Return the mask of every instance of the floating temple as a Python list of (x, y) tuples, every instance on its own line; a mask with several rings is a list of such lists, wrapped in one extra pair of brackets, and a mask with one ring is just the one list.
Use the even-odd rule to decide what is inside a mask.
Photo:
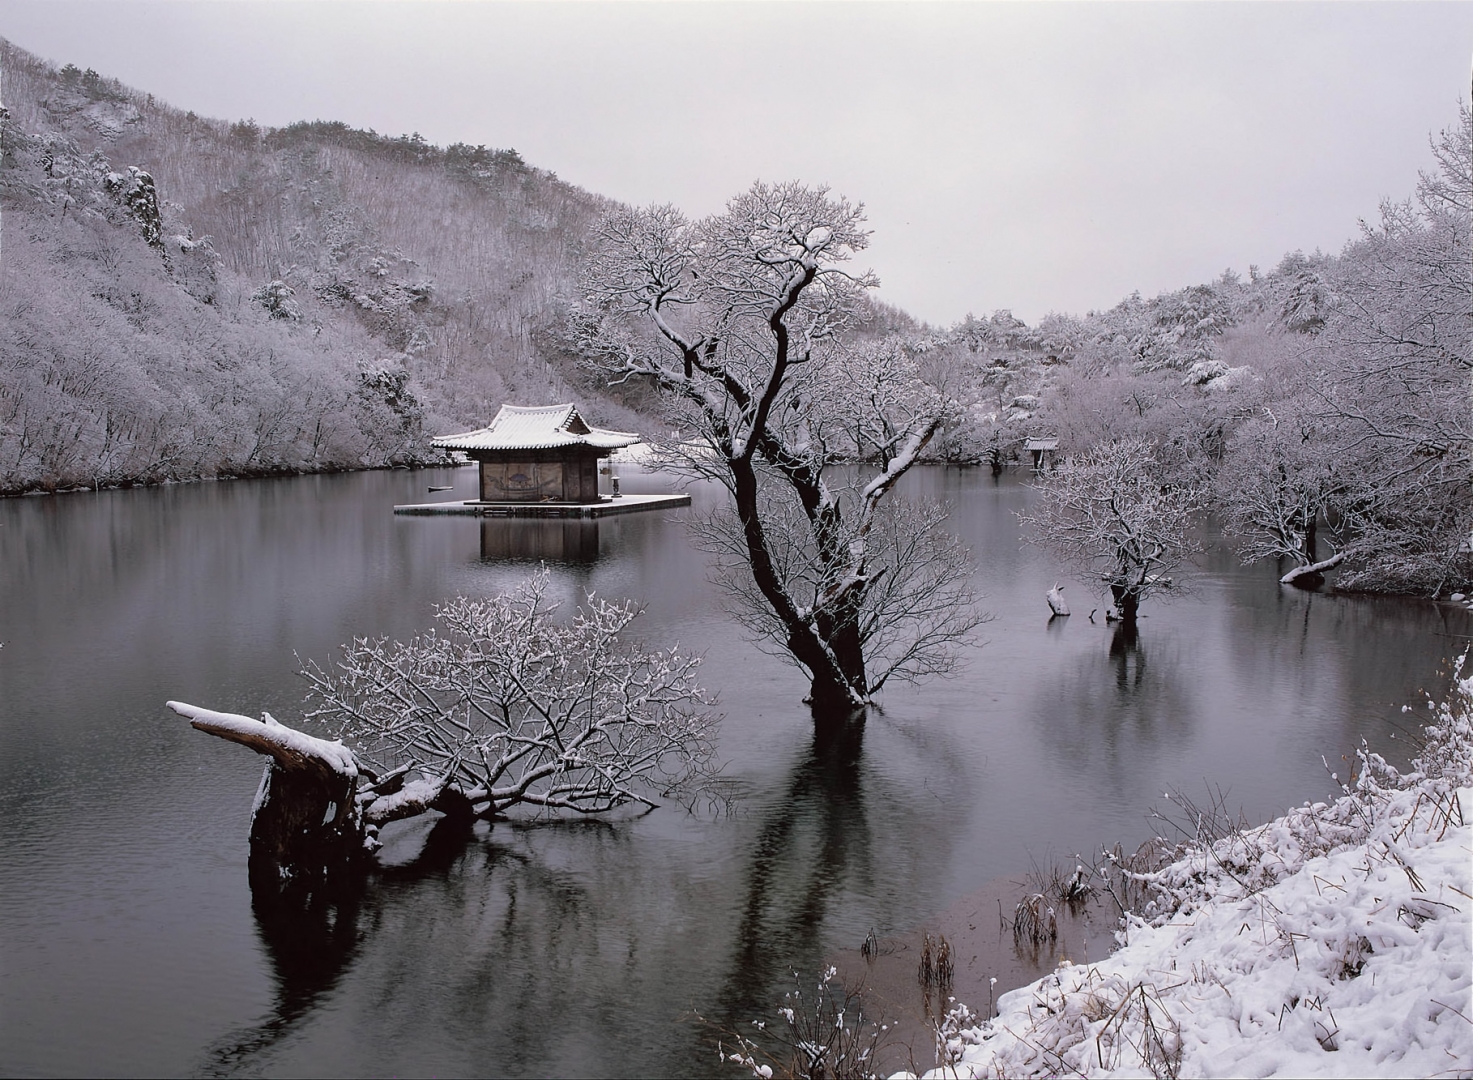
[(396, 506), (396, 514), (462, 514), (483, 516), (589, 517), (690, 504), (689, 495), (601, 495), (598, 480), (600, 463), (615, 451), (641, 441), (638, 434), (592, 428), (581, 418), (575, 404), (532, 407), (503, 405), (489, 426), (464, 433), (437, 437), (432, 441), (436, 448), (463, 453), (479, 464), (479, 499)]

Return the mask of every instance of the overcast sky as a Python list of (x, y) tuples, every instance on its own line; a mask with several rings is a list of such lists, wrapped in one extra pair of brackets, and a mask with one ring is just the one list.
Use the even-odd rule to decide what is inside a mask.
[(867, 205), (874, 239), (864, 259), (882, 278), (881, 297), (939, 325), (1005, 307), (1031, 322), (1050, 310), (1077, 313), (1211, 279), (1227, 268), (1270, 267), (1292, 249), (1337, 251), (1385, 196), (1406, 197), (1429, 162), (1427, 135), (1452, 123), (1469, 92), (1473, 4), (752, 3), (348, 2), (0, 0), (0, 35), (43, 58), (94, 69), (195, 113), (277, 126), (301, 119), (332, 119), (394, 135), (416, 131), (432, 142), (514, 147), (529, 161), (587, 189), (633, 203), (670, 202), (699, 217), (758, 179), (820, 182)]

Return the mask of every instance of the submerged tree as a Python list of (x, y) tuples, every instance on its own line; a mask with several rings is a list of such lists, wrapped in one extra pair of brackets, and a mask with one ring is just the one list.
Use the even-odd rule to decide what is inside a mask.
[[(671, 207), (615, 211), (596, 226), (584, 277), (586, 301), (575, 326), (582, 348), (613, 381), (646, 381), (663, 394), (675, 422), (695, 437), (674, 450), (687, 469), (723, 482), (732, 495), (732, 508), (701, 523), (700, 536), (717, 555), (746, 625), (770, 638), (808, 674), (817, 717), (842, 716), (868, 701), (890, 678), (913, 678), (950, 669), (954, 645), (975, 624), (966, 553), (941, 527), (939, 511), (892, 507), (888, 497), (937, 432), (952, 405), (921, 378), (911, 357), (894, 341), (858, 346), (845, 336), (874, 277), (841, 266), (867, 244), (862, 208), (818, 189), (791, 184), (754, 186), (715, 217), (692, 223)], [(836, 484), (829, 468), (840, 461), (864, 464)]]
[(702, 778), (711, 759), (715, 721), (695, 675), (700, 662), (672, 650), (648, 651), (623, 636), (640, 609), (634, 604), (590, 599), (569, 619), (558, 618), (544, 570), (507, 595), (481, 600), (458, 597), (436, 610), (441, 627), (402, 641), (360, 639), (347, 646), (334, 670), (308, 664), (312, 718), (326, 723), (342, 741), (327, 741), (280, 724), (268, 715), (261, 720), (170, 702), (198, 728), (269, 755), (251, 833), (253, 879), (322, 875), (372, 849), (378, 826), (433, 810), (467, 819), (496, 817), (519, 805), (541, 810), (598, 813), (629, 804), (656, 805), (653, 799)]
[(1091, 568), (1108, 592), (1118, 616), (1127, 627), (1135, 625), (1141, 601), (1171, 585), (1170, 575), (1197, 547), (1188, 533), (1193, 516), (1203, 503), (1200, 489), (1191, 481), (1164, 476), (1151, 443), (1133, 437), (1104, 443), (1067, 462), (1055, 475), (1042, 482), (1039, 504), (1030, 512), (1020, 514), (1020, 520), (1033, 531), (1029, 538), (1068, 560)]

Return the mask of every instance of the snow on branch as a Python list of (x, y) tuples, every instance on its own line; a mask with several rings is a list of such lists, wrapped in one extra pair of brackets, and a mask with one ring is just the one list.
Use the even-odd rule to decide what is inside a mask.
[[(965, 575), (960, 546), (946, 544), (930, 514), (910, 515), (917, 535), (905, 538), (904, 513), (884, 526), (896, 543), (872, 544), (879, 507), (957, 407), (921, 376), (909, 345), (897, 339), (872, 340), (854, 331), (864, 313), (863, 292), (878, 283), (873, 275), (840, 268), (869, 243), (862, 205), (802, 184), (758, 184), (729, 202), (725, 212), (691, 224), (665, 208), (614, 212), (597, 225), (583, 273), (584, 304), (573, 317), (580, 349), (612, 379), (646, 378), (663, 394), (676, 424), (695, 434), (687, 443), (715, 451), (681, 453), (687, 471), (723, 482), (736, 510), (698, 524), (703, 541), (722, 554), (722, 583), (740, 600), (742, 622), (770, 637), (810, 674), (815, 709), (848, 714), (890, 676), (917, 677), (946, 670), (954, 644), (976, 620), (967, 588), (936, 591), (923, 567), (893, 562), (899, 552), (946, 551), (945, 565)], [(843, 462), (870, 473), (837, 495), (824, 478), (825, 468)], [(911, 593), (926, 617), (912, 620), (904, 597)], [(903, 627), (905, 639), (891, 650), (879, 644)], [(866, 600), (882, 580), (883, 605)]]
[(339, 741), (330, 741), (314, 737), (278, 723), (268, 712), (259, 721), (243, 715), (216, 711), (176, 701), (168, 701), (167, 707), (187, 718), (196, 729), (248, 747), (265, 756), (269, 756), (283, 768), (292, 771), (320, 770), (347, 778), (358, 777), (359, 769), (353, 754)]
[(430, 806), (447, 790), (474, 804), (483, 816), (496, 815), (520, 803), (592, 814), (632, 802), (653, 807), (653, 798), (697, 778), (710, 761), (715, 721), (707, 709), (712, 704), (695, 681), (699, 660), (671, 651), (647, 651), (622, 636), (640, 612), (635, 605), (590, 598), (571, 618), (562, 619), (548, 595), (549, 575), (544, 569), (508, 595), (485, 599), (457, 598), (436, 609), (438, 627), (405, 641), (359, 639), (346, 647), (332, 670), (310, 663), (303, 672), (310, 684), (311, 716), (352, 740), (362, 759), (385, 771), (411, 768), (425, 778), (368, 805), (370, 819), (404, 816), (410, 805)]
[(1279, 579), (1280, 583), (1286, 585), (1292, 584), (1301, 577), (1316, 574), (1320, 574), (1337, 566), (1344, 561), (1345, 556), (1343, 552), (1315, 563), (1296, 567), (1285, 574)]

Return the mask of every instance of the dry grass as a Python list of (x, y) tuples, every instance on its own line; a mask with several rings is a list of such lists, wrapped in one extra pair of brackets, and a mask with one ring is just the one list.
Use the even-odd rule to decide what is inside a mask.
[(1058, 933), (1056, 914), (1043, 893), (1036, 893), (1023, 897), (1015, 907), (1012, 927), (1015, 944), (1031, 946), (1035, 950), (1046, 942), (1057, 939)]
[(808, 1080), (837, 1080), (841, 1078), (871, 1078), (880, 1076), (880, 1056), (891, 1040), (891, 1028), (881, 1016), (867, 1017), (863, 983), (837, 982), (837, 970), (831, 966), (816, 980), (808, 984), (797, 972), (793, 972), (794, 988), (786, 992), (775, 1022), (753, 1021), (751, 1034), (719, 1030), (718, 1049), (722, 1059), (764, 1080), (775, 1077)]
[(954, 974), (954, 963), (952, 955), (952, 947), (944, 935), (933, 936), (928, 932), (923, 935), (921, 955), (918, 970), (918, 979), (924, 987), (934, 987), (943, 991), (951, 987)]

